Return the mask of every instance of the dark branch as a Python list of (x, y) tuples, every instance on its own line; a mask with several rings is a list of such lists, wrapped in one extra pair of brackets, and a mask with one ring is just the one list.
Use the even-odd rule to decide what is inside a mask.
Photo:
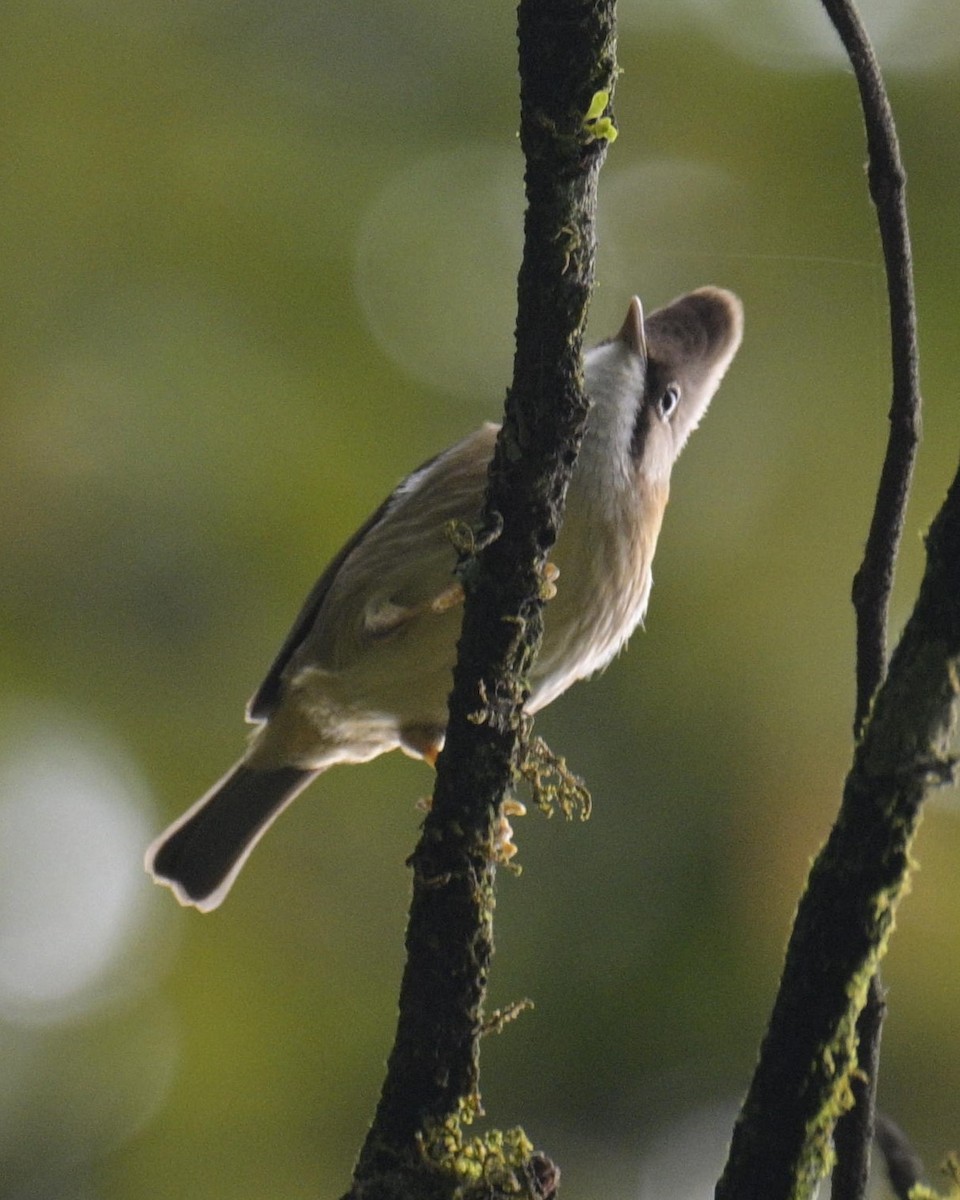
[[(582, 338), (594, 276), (596, 185), (606, 143), (583, 124), (595, 93), (613, 91), (615, 76), (614, 0), (520, 0), (521, 144), (526, 158), (525, 246), (519, 277), (514, 376), (492, 467), (485, 510), (487, 543), (463, 568), (466, 602), (445, 748), (440, 758), (433, 806), (413, 857), (414, 879), (397, 1033), (380, 1102), (356, 1169), (353, 1196), (432, 1195), (418, 1146), (418, 1135), (478, 1098), (478, 1054), (487, 977), (493, 950), (493, 831), (500, 805), (515, 776), (527, 674), (541, 640), (541, 569), (558, 533), (565, 494), (588, 410), (580, 379)], [(541, 1165), (527, 1172), (528, 1188), (543, 1193), (538, 1181), (556, 1176)]]
[(911, 1191), (923, 1179), (923, 1165), (903, 1131), (892, 1121), (881, 1114), (877, 1114), (876, 1127), (876, 1139), (883, 1158), (886, 1171), (892, 1189), (898, 1200), (909, 1200)]
[[(854, 1108), (837, 1131), (838, 1166), (833, 1179), (836, 1200), (859, 1200), (866, 1189), (884, 1000), (876, 970), (908, 872), (908, 851), (924, 794), (943, 774), (946, 732), (955, 712), (956, 656), (960, 648), (960, 593), (943, 562), (941, 545), (953, 541), (960, 552), (960, 490), (956, 483), (930, 536), (927, 573), (916, 608), (886, 678), (887, 613), (919, 433), (920, 405), (911, 255), (904, 193), (905, 180), (893, 118), (876, 59), (853, 5), (842, 0), (822, 0), (855, 68), (867, 132), (870, 192), (877, 211), (888, 282), (893, 380), (889, 438), (863, 561), (854, 581), (853, 600), (857, 618), (857, 695), (853, 730), (860, 739), (837, 822), (814, 867), (794, 925), (779, 993), (750, 1092), (742, 1110), (718, 1197), (777, 1199), (807, 1194), (827, 1169), (836, 1122), (852, 1101)], [(876, 695), (876, 711), (866, 724)]]
[[(890, 317), (892, 388), (889, 437), (863, 560), (853, 582), (852, 597), (856, 615), (856, 696), (854, 720), (854, 737), (861, 735), (875, 693), (886, 673), (888, 607), (920, 429), (920, 404), (916, 323), (910, 239), (905, 197), (905, 177), (893, 115), (876, 56), (852, 0), (821, 0), (845, 48), (856, 75), (867, 136), (870, 193), (876, 210), (885, 263)], [(833, 1178), (834, 1200), (862, 1200), (866, 1190), (875, 1111), (880, 1036), (884, 1009), (881, 983), (877, 977), (871, 983), (858, 1030), (861, 1073), (852, 1082), (854, 1107), (842, 1118), (836, 1132), (837, 1166)]]
[(854, 581), (852, 597), (857, 616), (857, 696), (855, 712), (855, 735), (860, 736), (874, 694), (886, 671), (887, 611), (920, 429), (920, 403), (916, 325), (911, 246), (905, 198), (905, 177), (893, 115), (876, 56), (852, 0), (821, 0), (847, 52), (857, 80), (866, 128), (869, 190), (876, 209), (887, 278), (893, 380), (889, 438), (863, 561)]
[(716, 1193), (718, 1200), (782, 1200), (811, 1194), (827, 1168), (834, 1123), (849, 1102), (849, 1081), (856, 1064), (856, 1021), (887, 940), (908, 877), (910, 848), (923, 801), (930, 789), (952, 779), (954, 765), (946, 753), (955, 730), (960, 680), (960, 471), (927, 538), (927, 565), (919, 596), (881, 687), (846, 781), (839, 818), (812, 869), (791, 936), (779, 992), (754, 1077), (736, 1125), (728, 1163)]

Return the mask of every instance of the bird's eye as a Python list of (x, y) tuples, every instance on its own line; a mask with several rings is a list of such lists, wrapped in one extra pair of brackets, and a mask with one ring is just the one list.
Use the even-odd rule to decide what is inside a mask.
[(669, 420), (675, 412), (679, 404), (681, 395), (679, 385), (672, 383), (665, 388), (658, 401), (658, 411), (661, 418), (665, 420)]

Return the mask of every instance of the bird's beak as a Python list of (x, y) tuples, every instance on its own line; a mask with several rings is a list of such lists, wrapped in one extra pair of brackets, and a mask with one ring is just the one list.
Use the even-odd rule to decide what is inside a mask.
[(634, 296), (631, 300), (625, 320), (615, 338), (625, 343), (631, 351), (641, 357), (646, 358), (646, 344), (642, 304), (638, 297)]

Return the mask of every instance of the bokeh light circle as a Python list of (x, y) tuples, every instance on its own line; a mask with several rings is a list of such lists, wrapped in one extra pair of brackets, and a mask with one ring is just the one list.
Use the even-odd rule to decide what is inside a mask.
[(142, 852), (150, 837), (149, 800), (146, 785), (122, 751), (99, 730), (58, 714), (9, 723), (0, 756), (0, 1015), (9, 1021), (41, 1024), (85, 1013), (103, 1003), (120, 985), (120, 958), (130, 967), (125, 983), (142, 974), (143, 962), (134, 972), (128, 950), (146, 915)]
[(502, 396), (510, 372), (516, 276), (521, 254), (522, 165), (518, 149), (471, 145), (429, 154), (416, 160), (390, 180), (364, 214), (356, 246), (355, 290), (371, 331), (386, 354), (408, 375), (443, 393), (473, 402)]

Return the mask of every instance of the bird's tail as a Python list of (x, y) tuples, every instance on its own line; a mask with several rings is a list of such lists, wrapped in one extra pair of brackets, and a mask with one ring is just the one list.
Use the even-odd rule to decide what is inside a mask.
[(146, 852), (145, 865), (156, 881), (170, 887), (181, 904), (194, 906), (202, 911), (210, 911), (221, 903), (254, 846), (280, 813), (319, 772), (295, 767), (285, 767), (269, 770), (256, 770), (239, 763), (152, 844)]

